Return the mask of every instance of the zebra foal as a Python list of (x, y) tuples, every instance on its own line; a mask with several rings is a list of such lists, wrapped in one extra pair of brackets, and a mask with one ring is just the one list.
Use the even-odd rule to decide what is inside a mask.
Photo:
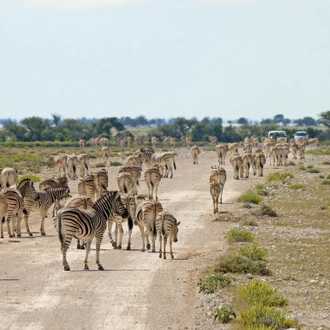
[[(157, 217), (156, 222), (156, 231), (159, 238), (160, 243), (159, 252), (159, 258), (166, 259), (166, 249), (167, 241), (169, 238), (170, 253), (172, 260), (174, 257), (172, 247), (172, 242), (178, 242), (178, 226), (181, 224), (177, 220), (171, 213), (167, 212), (160, 212)], [(161, 244), (163, 240), (164, 244)]]
[(108, 220), (111, 215), (117, 214), (124, 218), (128, 217), (128, 213), (122, 202), (118, 191), (110, 191), (105, 194), (99, 199), (96, 201), (91, 209), (83, 210), (76, 207), (71, 207), (62, 209), (57, 213), (56, 220), (56, 224), (58, 232), (58, 236), (61, 244), (61, 248), (63, 259), (62, 263), (65, 271), (69, 271), (70, 267), (67, 261), (66, 254), (73, 237), (86, 240), (86, 254), (84, 262), (84, 269), (89, 270), (88, 261), (88, 257), (91, 247), (91, 243), (94, 237), (96, 238), (96, 262), (99, 270), (104, 270), (104, 269), (100, 262), (100, 248), (104, 233), (106, 229)]

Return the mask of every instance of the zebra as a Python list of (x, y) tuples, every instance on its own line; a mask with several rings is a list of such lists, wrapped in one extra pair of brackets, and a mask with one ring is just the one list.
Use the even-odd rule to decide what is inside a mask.
[(130, 173), (126, 172), (122, 172), (117, 175), (117, 182), (119, 190), (122, 193), (129, 193), (133, 195), (137, 195), (137, 187), (136, 180)]
[[(10, 187), (1, 191), (5, 195), (8, 206), (7, 216), (6, 218), (8, 234), (10, 238), (14, 237), (16, 231), (17, 237), (21, 237), (21, 222), (23, 211), (25, 205), (24, 200), (25, 197), (31, 197), (37, 201), (40, 197), (35, 189), (32, 179), (26, 178), (19, 183), (16, 188)], [(26, 224), (26, 229), (30, 237), (32, 234), (29, 230), (27, 221)], [(10, 223), (12, 226), (12, 232), (10, 227)]]
[(61, 178), (61, 170), (65, 173), (63, 174), (66, 178), (67, 164), (67, 155), (65, 154), (59, 154), (57, 155), (50, 155), (48, 159), (48, 163), (53, 166), (53, 179), (55, 176), (55, 171), (57, 167), (59, 171), (59, 175)]
[(99, 199), (96, 201), (91, 209), (83, 210), (76, 207), (63, 208), (57, 213), (56, 220), (59, 240), (61, 244), (61, 248), (63, 259), (62, 263), (65, 271), (70, 271), (70, 267), (66, 258), (67, 252), (73, 237), (80, 239), (86, 239), (86, 254), (84, 262), (84, 269), (88, 271), (88, 255), (90, 251), (92, 239), (96, 237), (96, 262), (99, 270), (104, 270), (104, 269), (100, 262), (100, 248), (104, 233), (106, 229), (108, 219), (113, 214), (117, 214), (124, 218), (128, 218), (128, 213), (122, 202), (118, 191), (110, 191), (105, 194)]
[(96, 198), (100, 198), (104, 191), (106, 191), (108, 186), (109, 182), (108, 174), (106, 169), (102, 168), (103, 169), (96, 170), (91, 172), (95, 185), (96, 191), (95, 190), (96, 196)]
[(111, 153), (110, 148), (107, 146), (103, 146), (100, 152), (100, 153), (102, 156), (105, 163), (106, 168), (107, 166), (109, 156), (110, 158)]
[(73, 154), (74, 155), (68, 155), (67, 158), (67, 166), (68, 176), (71, 180), (75, 180), (76, 178), (76, 167), (78, 162), (78, 158), (77, 156)]
[(80, 195), (84, 195), (90, 198), (91, 198), (92, 202), (94, 203), (96, 199), (97, 192), (97, 188), (95, 184), (94, 179), (92, 175), (87, 175), (84, 177), (80, 177), (78, 183), (78, 192)]
[(155, 147), (157, 146), (158, 141), (157, 137), (153, 136), (151, 139), (152, 146)]
[(119, 167), (118, 173), (121, 173), (125, 172), (130, 174), (136, 181), (136, 185), (139, 186), (139, 180), (141, 177), (142, 168), (141, 166), (131, 165), (124, 165)]
[(212, 197), (213, 205), (213, 212), (214, 214), (218, 213), (218, 208), (220, 192), (221, 190), (219, 182), (215, 181), (212, 181), (210, 184), (210, 193)]
[(220, 196), (220, 204), (222, 204), (222, 197), (225, 183), (227, 178), (226, 171), (223, 167), (218, 166), (214, 166), (210, 168), (212, 169), (212, 170), (210, 174), (210, 187), (214, 182), (219, 184), (219, 188), (220, 190), (219, 195), (217, 199), (218, 202)]
[(185, 144), (187, 148), (190, 148), (191, 142), (192, 144), (192, 139), (190, 138), (186, 138), (185, 140)]
[(230, 162), (233, 168), (234, 172), (234, 178), (235, 180), (239, 180), (239, 172), (242, 164), (242, 160), (241, 156), (237, 153), (233, 153), (230, 158)]
[(29, 196), (24, 196), (24, 208), (23, 212), (27, 230), (30, 236), (33, 236), (29, 229), (28, 222), (29, 216), (31, 212), (39, 211), (41, 218), (40, 232), (42, 236), (46, 235), (44, 224), (45, 219), (48, 211), (51, 206), (58, 201), (63, 198), (70, 197), (69, 193), (70, 191), (69, 187), (57, 187), (53, 188), (48, 188), (44, 190), (46, 191), (41, 191), (37, 192), (39, 198), (36, 200)]
[[(174, 216), (170, 213), (166, 211), (158, 213), (156, 220), (156, 231), (159, 238), (160, 243), (159, 252), (159, 258), (166, 259), (166, 249), (167, 241), (169, 238), (170, 253), (172, 260), (174, 257), (172, 247), (172, 242), (178, 242), (178, 231), (179, 231), (178, 227), (180, 224)], [(163, 248), (162, 247), (162, 241), (164, 241)]]
[(108, 138), (102, 137), (104, 138), (100, 138), (100, 145), (103, 146), (108, 146)]
[[(88, 209), (92, 208), (94, 204), (90, 198), (83, 195), (75, 195), (65, 204), (64, 208), (75, 207), (77, 207), (81, 209)], [(85, 240), (83, 240), (77, 239), (77, 249), (85, 249), (86, 244)], [(56, 222), (55, 224), (54, 223), (56, 229)]]
[(218, 142), (218, 138), (215, 136), (209, 136), (208, 138), (211, 144), (216, 144)]
[(5, 188), (15, 185), (18, 181), (18, 173), (17, 169), (6, 167), (2, 169), (0, 169), (0, 187)]
[(242, 164), (240, 170), (240, 177), (243, 178), (249, 178), (250, 167), (251, 168), (253, 168), (254, 159), (253, 154), (249, 151), (243, 151), (242, 155), (241, 153), (242, 160)]
[(88, 175), (89, 163), (89, 155), (84, 153), (82, 154), (77, 155), (78, 161), (77, 167), (79, 167), (80, 175), (80, 177), (84, 177), (87, 173)]
[(1, 238), (4, 238), (3, 231), (3, 224), (5, 220), (5, 217), (8, 211), (8, 204), (6, 198), (6, 197), (1, 191), (0, 193), (0, 218), (1, 234)]
[(163, 207), (161, 203), (157, 201), (153, 200), (147, 200), (142, 202), (137, 206), (135, 219), (136, 219), (135, 223), (139, 226), (142, 241), (142, 245), (141, 252), (145, 252), (145, 239), (146, 241), (148, 250), (150, 249), (149, 236), (150, 234), (152, 237), (152, 252), (155, 252), (155, 242), (157, 234), (156, 229), (156, 218), (159, 212), (163, 211)]
[(193, 158), (193, 164), (198, 164), (198, 158), (200, 154), (200, 152), (201, 152), (199, 147), (196, 145), (194, 145), (191, 149), (191, 154)]
[[(126, 218), (122, 218), (121, 216), (116, 214), (112, 214), (108, 220), (108, 234), (110, 241), (112, 245), (115, 249), (122, 249), (123, 229), (123, 224), (126, 220)], [(121, 200), (128, 213), (127, 224), (128, 222), (128, 237), (127, 250), (131, 250), (131, 238), (133, 226), (133, 222), (135, 221), (136, 203), (134, 196), (130, 194), (120, 194)], [(115, 240), (113, 240), (111, 232), (113, 223), (115, 223)], [(118, 230), (120, 235), (118, 243)]]
[(157, 165), (153, 167), (146, 169), (144, 173), (145, 182), (146, 182), (148, 189), (148, 198), (158, 200), (158, 198), (157, 193), (159, 184), (161, 180), (161, 174)]
[(84, 149), (86, 144), (86, 140), (84, 139), (80, 139), (79, 142), (79, 146), (82, 151)]
[(215, 148), (216, 153), (218, 158), (218, 161), (219, 165), (224, 165), (225, 163), (225, 159), (228, 149), (228, 145), (226, 144), (218, 144)]
[(266, 157), (263, 152), (255, 152), (254, 155), (254, 173), (252, 174), (256, 175), (258, 170), (258, 176), (261, 177), (263, 176), (263, 172), (264, 166), (266, 162)]
[(165, 167), (165, 172), (163, 176), (165, 178), (169, 177), (169, 173), (171, 173), (170, 179), (171, 178), (173, 177), (173, 173), (172, 164), (175, 170), (176, 170), (176, 166), (175, 159), (174, 160), (175, 153), (171, 152), (157, 153), (155, 153), (153, 148), (145, 148), (141, 147), (140, 150), (135, 153), (135, 156), (144, 161), (148, 168), (158, 165), (160, 167)]

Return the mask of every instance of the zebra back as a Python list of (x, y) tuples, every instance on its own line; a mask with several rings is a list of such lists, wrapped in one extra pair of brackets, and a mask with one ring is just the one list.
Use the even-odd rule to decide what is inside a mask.
[(177, 220), (170, 212), (164, 211), (163, 212), (159, 212), (157, 217), (156, 220), (156, 227), (157, 233), (158, 235), (162, 235), (164, 237), (173, 237), (174, 242), (177, 242), (178, 226), (181, 224)]

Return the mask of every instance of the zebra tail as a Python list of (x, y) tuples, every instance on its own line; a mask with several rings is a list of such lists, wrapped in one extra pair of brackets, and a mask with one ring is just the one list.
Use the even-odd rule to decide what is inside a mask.
[(62, 245), (63, 243), (63, 236), (61, 228), (62, 223), (61, 222), (61, 217), (58, 213), (56, 216), (57, 220), (57, 224), (58, 236), (61, 243)]
[(130, 215), (128, 217), (128, 226), (129, 230), (132, 230), (133, 228), (133, 221)]
[(175, 171), (176, 169), (176, 165), (174, 157), (173, 159), (173, 164)]

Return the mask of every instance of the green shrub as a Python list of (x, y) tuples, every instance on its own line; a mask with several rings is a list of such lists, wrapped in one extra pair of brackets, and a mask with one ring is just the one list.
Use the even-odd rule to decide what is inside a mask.
[(248, 191), (248, 192), (243, 194), (238, 198), (238, 202), (244, 203), (248, 202), (249, 203), (259, 204), (262, 200), (262, 198), (258, 194), (251, 192), (253, 191)]
[(32, 175), (28, 175), (20, 176), (18, 181), (19, 183), (25, 179), (31, 179), (34, 183), (42, 181), (39, 179), (41, 178), (37, 176), (30, 174)]
[(214, 317), (214, 321), (218, 321), (222, 323), (228, 323), (235, 318), (236, 318), (236, 314), (234, 310), (233, 309), (232, 305), (227, 305), (220, 308), (215, 308), (214, 313), (213, 311)]
[(116, 161), (112, 162), (111, 160), (110, 165), (113, 166), (122, 166), (122, 163)]
[(290, 173), (285, 173), (276, 172), (269, 174), (267, 178), (267, 181), (283, 181), (288, 178), (293, 178), (293, 175)]
[(293, 185), (289, 185), (288, 188), (291, 189), (296, 189), (294, 190), (300, 189), (304, 189), (304, 185), (300, 184), (291, 184)]
[(260, 304), (264, 306), (275, 307), (283, 307), (288, 305), (288, 300), (280, 295), (276, 294), (276, 290), (269, 284), (265, 282), (260, 281), (257, 279), (252, 280), (247, 286), (240, 287), (238, 291), (239, 297), (240, 300), (249, 305), (258, 305)]
[(229, 276), (222, 273), (216, 273), (212, 275), (203, 279), (200, 279), (198, 283), (199, 291), (200, 292), (208, 294), (213, 293), (219, 290), (220, 289), (230, 285), (232, 281), (232, 280)]
[(227, 232), (226, 237), (228, 243), (231, 244), (235, 242), (251, 242), (254, 240), (254, 236), (250, 231), (242, 230), (237, 230), (233, 229)]
[(320, 170), (313, 168), (311, 168), (307, 170), (307, 173), (320, 173)]
[(264, 215), (271, 217), (278, 217), (278, 216), (277, 212), (270, 207), (270, 206), (263, 204), (262, 203), (259, 213), (262, 216), (266, 216)]
[(322, 184), (326, 185), (330, 185), (330, 180), (326, 180), (322, 181)]
[(264, 260), (268, 253), (265, 249), (261, 248), (256, 244), (251, 244), (253, 245), (248, 245), (244, 246), (239, 249), (239, 254), (241, 255), (249, 258), (256, 261), (257, 260)]

